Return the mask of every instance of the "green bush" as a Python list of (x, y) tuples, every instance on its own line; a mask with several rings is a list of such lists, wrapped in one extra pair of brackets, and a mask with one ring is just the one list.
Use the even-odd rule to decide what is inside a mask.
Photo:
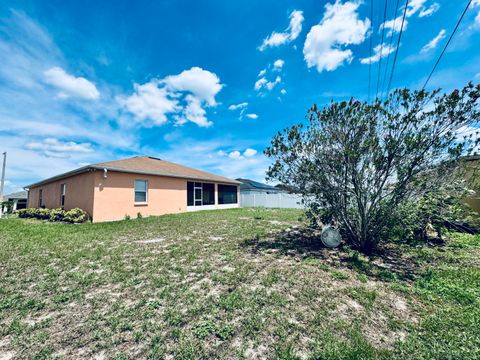
[(52, 221), (64, 221), (65, 214), (66, 214), (65, 210), (64, 210), (60, 208), (56, 209), (51, 209), (50, 211), (50, 215), (49, 220)]
[(48, 220), (54, 222), (58, 222), (63, 221), (71, 223), (80, 223), (85, 222), (89, 220), (89, 216), (84, 210), (77, 208), (67, 211), (59, 208), (55, 209), (31, 208), (23, 209), (17, 211), (18, 216), (21, 218), (33, 218), (43, 220)]
[(75, 208), (66, 212), (64, 217), (64, 221), (72, 223), (81, 223), (85, 222), (89, 220), (89, 215), (83, 210), (79, 208)]

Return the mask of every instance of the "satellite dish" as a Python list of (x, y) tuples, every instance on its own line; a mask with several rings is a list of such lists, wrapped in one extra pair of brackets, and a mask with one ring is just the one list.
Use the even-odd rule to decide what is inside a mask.
[(331, 248), (335, 248), (339, 246), (341, 241), (341, 237), (339, 231), (333, 227), (331, 226), (325, 226), (322, 230), (321, 236), (321, 240), (323, 244), (327, 247)]

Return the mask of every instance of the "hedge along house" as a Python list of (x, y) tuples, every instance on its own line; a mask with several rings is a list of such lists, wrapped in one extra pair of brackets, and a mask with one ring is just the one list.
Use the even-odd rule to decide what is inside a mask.
[(194, 169), (149, 156), (139, 156), (131, 158), (89, 165), (27, 186), (28, 192), (28, 207), (63, 208), (67, 210), (78, 207), (86, 211), (94, 222), (124, 219), (125, 216), (136, 217), (139, 213), (144, 216), (167, 214), (189, 211), (239, 207), (239, 182), (235, 180)]

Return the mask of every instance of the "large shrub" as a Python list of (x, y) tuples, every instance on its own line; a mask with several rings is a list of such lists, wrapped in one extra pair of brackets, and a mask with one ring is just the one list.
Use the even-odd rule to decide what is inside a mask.
[(457, 160), (463, 155), (469, 154), (478, 144), (478, 134), (475, 130), (479, 119), (480, 85), (469, 84), (463, 90), (441, 95), (438, 90), (430, 93), (425, 91), (396, 90), (386, 101), (376, 100), (373, 104), (351, 100), (338, 103), (334, 102), (322, 108), (314, 106), (308, 112), (309, 125), (300, 124), (286, 129), (275, 136), (265, 154), (275, 160), (268, 172), (269, 179), (277, 180), (301, 193), (310, 215), (337, 223), (346, 239), (354, 246), (366, 252), (371, 251), (391, 226), (397, 208), (406, 201), (414, 201), (424, 194), (426, 189), (438, 186), (438, 176), (424, 176), (434, 171), (443, 174), (451, 174)]
[(33, 218), (43, 220), (48, 220), (53, 222), (57, 222), (62, 221), (72, 223), (80, 223), (85, 222), (89, 220), (89, 216), (84, 210), (77, 208), (67, 211), (60, 208), (54, 209), (32, 208), (28, 208), (26, 209), (22, 209), (17, 211), (18, 216), (21, 218)]
[(81, 223), (85, 222), (89, 220), (89, 215), (83, 210), (79, 208), (75, 208), (66, 212), (64, 216), (64, 221), (72, 223)]

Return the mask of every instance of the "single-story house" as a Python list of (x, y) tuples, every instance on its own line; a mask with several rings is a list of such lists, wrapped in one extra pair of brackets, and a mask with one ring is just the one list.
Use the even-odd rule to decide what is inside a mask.
[(236, 180), (240, 182), (240, 192), (243, 194), (247, 194), (255, 192), (256, 193), (277, 193), (281, 191), (281, 190), (276, 187), (272, 186), (252, 180), (243, 178), (237, 178)]
[(139, 213), (143, 216), (167, 214), (189, 211), (239, 207), (239, 182), (235, 180), (191, 168), (150, 156), (138, 156), (136, 157), (88, 165), (80, 168), (27, 186), (28, 192), (28, 207), (63, 208), (67, 210), (74, 208), (81, 208), (89, 214), (94, 222), (106, 221), (123, 219), (127, 216), (134, 217)]
[[(3, 202), (10, 202), (11, 204), (11, 211), (14, 211), (26, 208), (27, 206), (27, 191), (20, 191), (3, 196)], [(7, 210), (5, 205), (1, 212), (6, 212)]]

